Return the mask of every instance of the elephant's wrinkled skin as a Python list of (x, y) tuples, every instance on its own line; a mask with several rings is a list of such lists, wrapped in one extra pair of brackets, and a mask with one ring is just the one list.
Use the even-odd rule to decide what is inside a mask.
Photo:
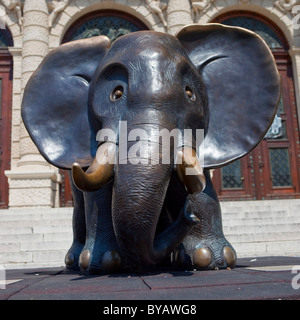
[[(199, 268), (217, 268), (234, 267), (236, 259), (235, 251), (223, 235), (220, 206), (210, 178), (209, 169), (217, 168), (243, 156), (251, 151), (265, 135), (276, 112), (280, 89), (278, 73), (270, 51), (262, 39), (253, 33), (240, 28), (223, 26), (218, 24), (186, 26), (176, 36), (150, 31), (135, 32), (117, 39), (113, 44), (104, 36), (72, 42), (58, 47), (47, 56), (27, 84), (22, 105), (22, 116), (29, 133), (44, 157), (51, 163), (60, 168), (72, 169), (73, 177), (74, 215), (73, 221), (74, 239), (72, 246), (66, 256), (66, 266), (71, 269), (80, 268), (87, 272), (97, 271), (112, 272), (128, 270), (139, 271), (172, 261), (175, 266)], [(192, 129), (193, 139), (190, 144), (176, 145), (167, 164), (162, 161), (162, 150), (158, 153), (159, 163), (147, 161), (138, 153), (129, 152), (138, 143), (149, 144), (150, 152), (157, 148), (156, 132), (161, 129), (174, 130)], [(143, 129), (147, 136), (126, 141), (128, 153), (120, 157), (120, 151), (124, 144), (120, 134), (120, 122), (126, 122), (127, 135), (135, 129)], [(196, 133), (197, 128), (204, 130), (204, 139), (201, 145), (204, 156), (204, 176), (198, 158), (189, 163), (187, 153), (199, 148)], [(112, 141), (99, 141), (97, 133), (104, 128), (111, 130), (117, 134)], [(99, 164), (99, 159), (107, 157), (106, 149), (112, 151), (111, 158), (119, 160), (114, 163)], [(191, 177), (185, 174), (185, 165), (190, 165), (197, 174)], [(179, 155), (184, 160), (182, 165), (174, 163)], [(174, 148), (171, 142), (171, 152)]]

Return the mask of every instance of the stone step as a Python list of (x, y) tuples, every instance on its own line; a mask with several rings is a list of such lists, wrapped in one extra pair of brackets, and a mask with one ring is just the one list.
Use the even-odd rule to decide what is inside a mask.
[[(53, 220), (47, 219), (49, 220), (42, 220), (33, 222), (28, 220), (23, 220), (11, 222), (9, 221), (0, 221), (0, 235), (21, 234), (30, 234), (43, 233), (43, 234), (56, 232), (72, 232), (72, 219), (61, 219)], [(239, 227), (243, 228), (243, 232), (254, 232), (254, 230), (259, 230), (265, 226), (270, 229), (264, 229), (267, 231), (271, 230), (271, 226), (280, 226), (280, 227), (285, 225), (291, 227), (290, 231), (294, 230), (299, 227), (300, 221), (300, 214), (299, 216), (289, 217), (282, 217), (260, 218), (231, 219), (223, 220), (223, 228), (227, 230), (232, 228), (233, 232), (239, 232), (238, 229)]]
[(223, 220), (240, 219), (252, 219), (263, 218), (282, 217), (290, 217), (290, 215), (285, 211), (284, 210), (280, 211), (274, 211), (270, 212), (262, 211), (264, 212), (254, 211), (244, 211), (234, 212), (222, 210), (222, 216)]
[(0, 233), (0, 243), (13, 243), (30, 242), (34, 242), (32, 243), (46, 241), (46, 242), (55, 241), (71, 241), (72, 239), (72, 232), (70, 231), (66, 231), (64, 232), (53, 232), (49, 233), (23, 234), (11, 234), (1, 235)]
[[(10, 243), (29, 242), (27, 241), (34, 242), (40, 242), (44, 240), (45, 235), (40, 233), (41, 234), (31, 234), (33, 233), (27, 234), (29, 233), (22, 234), (18, 234), (14, 233), (16, 234), (0, 234), (0, 243)], [(65, 235), (65, 233), (61, 233), (61, 235)]]
[(55, 226), (53, 227), (60, 226), (68, 226), (72, 223), (72, 219), (50, 219), (44, 220), (40, 219), (42, 220), (35, 220), (37, 221), (29, 220), (9, 221), (1, 221), (0, 228), (0, 234), (3, 232), (1, 231), (7, 228), (15, 227), (16, 229), (19, 228), (23, 228), (30, 227), (34, 228), (39, 227), (50, 227)]
[(0, 210), (0, 221), (11, 221), (30, 220), (34, 221), (39, 220), (46, 220), (50, 219), (54, 220), (63, 218), (67, 219), (72, 218), (72, 210), (67, 211), (60, 213), (52, 212), (54, 213), (46, 212), (41, 211), (41, 210), (33, 212), (24, 212), (14, 211), (13, 213), (9, 213), (9, 210), (4, 210), (7, 212), (3, 213), (2, 214), (2, 210)]
[(8, 209), (0, 210), (0, 220), (5, 219), (9, 219), (7, 220), (14, 219), (21, 219), (24, 217), (29, 217), (32, 219), (36, 219), (36, 218), (40, 219), (42, 217), (43, 219), (54, 218), (58, 218), (63, 216), (68, 217), (68, 216), (72, 217), (73, 208), (50, 208), (52, 209), (44, 208), (24, 208), (22, 209)]
[(26, 242), (4, 243), (0, 244), (0, 252), (2, 253), (17, 252), (26, 252), (43, 251), (64, 250), (66, 251), (70, 248), (72, 241), (43, 241), (39, 242), (33, 241), (28, 241)]
[[(54, 268), (65, 267), (64, 259), (60, 260), (56, 261), (57, 260), (47, 261), (39, 261), (22, 263), (12, 263), (14, 262), (8, 263), (4, 263), (0, 265), (7, 270), (12, 269), (31, 269), (50, 268)], [(39, 271), (36, 272), (39, 273)]]
[(16, 264), (25, 264), (29, 262), (33, 262), (33, 252), (23, 252), (17, 251), (19, 252), (11, 252), (5, 253), (5, 254), (1, 252), (0, 257), (0, 265), (11, 264), (11, 267), (9, 268), (13, 268), (15, 265)]
[(272, 223), (256, 225), (255, 226), (251, 225), (247, 225), (247, 224), (246, 220), (244, 225), (228, 226), (227, 225), (223, 223), (223, 230), (225, 234), (239, 234), (260, 233), (270, 233), (279, 232), (277, 233), (286, 232), (295, 232), (300, 229), (300, 223), (288, 224), (272, 224)]
[(73, 235), (72, 230), (70, 227), (67, 231), (63, 232), (58, 232), (44, 233), (43, 236), (43, 240), (46, 241), (68, 241), (71, 243), (72, 239), (73, 241)]
[[(59, 232), (61, 233), (31, 234), (0, 235), (0, 252), (6, 252), (15, 248), (15, 244), (18, 244), (17, 250), (28, 250), (29, 245), (31, 250), (47, 250), (53, 248), (58, 248), (62, 246), (64, 248), (68, 248), (72, 241), (72, 232)], [(242, 233), (234, 232), (230, 233), (226, 228), (224, 233), (227, 238), (230, 237), (231, 241), (235, 243), (243, 242), (247, 243), (251, 242), (255, 242), (287, 240), (300, 239), (300, 235), (299, 231), (287, 232), (264, 232)], [(5, 245), (11, 245), (10, 249), (5, 250)]]
[[(21, 241), (55, 241), (67, 239), (72, 239), (72, 227), (71, 222), (63, 226), (59, 225), (59, 221), (57, 221), (56, 225), (47, 226), (41, 225), (32, 227), (16, 226), (12, 227), (0, 228), (0, 242), (9, 242), (13, 243)], [(253, 224), (246, 220), (232, 221), (228, 224), (223, 221), (223, 231), (225, 235), (235, 235), (236, 237), (253, 235), (254, 240), (256, 234), (263, 234), (266, 238), (275, 236), (279, 237), (294, 236), (298, 233), (300, 234), (300, 222), (294, 223), (287, 223), (281, 220), (277, 221), (273, 219), (265, 223), (257, 221)]]
[[(222, 202), (220, 203), (223, 215), (225, 219), (227, 214), (233, 214), (237, 216), (239, 215), (247, 217), (248, 215), (254, 217), (267, 216), (271, 217), (275, 215), (282, 214), (287, 216), (291, 215), (295, 215), (296, 212), (300, 212), (300, 203), (299, 199), (295, 199), (291, 200), (282, 200), (262, 201), (248, 202), (250, 201), (234, 202)], [(258, 206), (257, 203), (261, 203)]]
[(59, 266), (64, 266), (64, 260), (66, 252), (65, 250), (49, 250), (47, 251), (43, 251), (11, 252), (0, 255), (0, 265), (6, 266), (7, 268), (12, 269), (17, 268), (21, 266), (25, 267), (29, 267), (33, 263), (42, 263), (54, 266), (54, 265)]
[(271, 217), (252, 218), (248, 217), (235, 219), (236, 218), (228, 219), (223, 219), (223, 225), (230, 226), (236, 226), (243, 225), (254, 226), (268, 224), (280, 225), (285, 224), (291, 224), (289, 225), (300, 223), (300, 215), (298, 216), (286, 216), (279, 217), (277, 216)]
[(278, 241), (300, 240), (300, 234), (297, 230), (293, 232), (283, 232), (277, 233), (279, 232), (265, 233), (260, 233), (238, 234), (229, 234), (224, 233), (225, 236), (228, 240), (230, 237), (230, 241), (234, 243), (245, 243), (256, 242), (277, 241)]
[[(300, 238), (299, 240), (279, 241), (254, 242), (250, 243), (236, 243), (232, 242), (232, 246), (233, 245), (237, 253), (238, 257), (243, 258), (241, 257), (268, 256), (300, 256)], [(229, 242), (230, 240), (229, 236), (228, 238)]]
[(72, 227), (69, 223), (69, 225), (63, 226), (58, 225), (54, 226), (55, 225), (49, 226), (40, 225), (42, 226), (25, 227), (20, 227), (14, 226), (12, 227), (0, 228), (0, 235), (22, 234), (36, 234), (57, 233), (64, 233), (64, 232), (68, 233), (72, 232)]
[(275, 209), (281, 207), (286, 208), (290, 207), (291, 208), (299, 207), (300, 205), (300, 199), (275, 199), (271, 200), (266, 200), (244, 201), (224, 201), (220, 202), (221, 207), (230, 208), (243, 208), (247, 207), (252, 209), (253, 207), (253, 211), (256, 210), (260, 210), (260, 208), (262, 208)]
[[(3, 229), (14, 227), (19, 228), (34, 227), (65, 226), (63, 225), (69, 226), (72, 222), (72, 213), (68, 214), (50, 214), (52, 215), (44, 214), (26, 214), (15, 216), (4, 215), (3, 217), (0, 210), (0, 234), (4, 233)], [(300, 215), (288, 215), (283, 211), (277, 211), (279, 212), (271, 213), (248, 212), (234, 213), (226, 213), (222, 215), (223, 222), (227, 225), (242, 225), (246, 223), (248, 225), (255, 225), (263, 223), (273, 223), (277, 224), (292, 223), (296, 223), (300, 222)]]
[[(72, 242), (72, 208), (43, 209), (39, 208), (27, 209), (0, 210), (0, 264), (6, 268), (63, 266), (65, 255)], [(279, 255), (300, 255), (300, 200), (282, 200), (249, 202), (245, 201), (239, 202), (221, 202), (223, 221), (223, 228), (225, 236), (232, 244), (236, 250), (239, 257)]]
[[(262, 218), (283, 217), (292, 217), (296, 215), (297, 214), (294, 213), (298, 211), (280, 210), (275, 210), (275, 209), (268, 211), (262, 210), (264, 211), (257, 211), (255, 210), (251, 211), (251, 207), (249, 210), (249, 208), (236, 212), (230, 211), (227, 207), (226, 210), (222, 209), (222, 218), (226, 220), (226, 219), (230, 219), (234, 218), (235, 219)], [(300, 209), (299, 207), (299, 211), (300, 213)]]

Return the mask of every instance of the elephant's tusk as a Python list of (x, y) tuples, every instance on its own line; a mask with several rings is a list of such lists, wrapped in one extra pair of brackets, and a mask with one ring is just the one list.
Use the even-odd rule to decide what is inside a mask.
[(72, 167), (72, 174), (73, 180), (77, 188), (83, 191), (96, 191), (108, 182), (112, 178), (114, 171), (114, 164), (116, 152), (116, 146), (114, 143), (106, 142), (99, 147), (93, 162), (86, 172), (84, 172), (78, 163), (74, 163)]
[(183, 147), (182, 150), (179, 150), (177, 156), (177, 164), (176, 169), (179, 180), (183, 183), (188, 193), (191, 194), (203, 191), (206, 185), (206, 180), (201, 166), (195, 150), (190, 147)]

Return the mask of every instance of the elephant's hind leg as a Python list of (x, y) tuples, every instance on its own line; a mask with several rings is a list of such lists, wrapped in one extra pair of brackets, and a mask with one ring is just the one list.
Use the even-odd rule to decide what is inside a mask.
[(189, 256), (190, 260), (194, 267), (199, 268), (206, 268), (210, 269), (221, 268), (234, 267), (236, 263), (236, 253), (231, 244), (228, 242), (223, 233), (222, 226), (222, 221), (220, 205), (216, 195), (208, 172), (205, 172), (207, 182), (207, 186), (204, 192), (191, 195), (189, 195), (190, 203), (190, 209), (200, 220), (200, 224), (194, 227), (185, 239), (183, 243), (186, 252)]

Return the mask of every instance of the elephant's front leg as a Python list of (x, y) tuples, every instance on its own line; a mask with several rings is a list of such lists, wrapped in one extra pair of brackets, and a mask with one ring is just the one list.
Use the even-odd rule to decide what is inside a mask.
[(113, 228), (111, 213), (111, 202), (113, 181), (111, 181), (97, 191), (91, 192), (84, 192), (86, 223), (86, 238), (85, 245), (79, 257), (79, 265), (81, 270), (89, 273), (102, 271), (111, 273), (117, 271), (121, 266), (121, 261), (118, 247)]
[(194, 267), (199, 268), (205, 268), (212, 269), (219, 268), (234, 267), (236, 262), (236, 255), (235, 251), (231, 245), (226, 239), (223, 233), (222, 226), (222, 221), (220, 205), (212, 184), (208, 170), (205, 174), (207, 185), (204, 192), (189, 195), (188, 210), (190, 210), (200, 219), (200, 223), (194, 227), (185, 239), (183, 243), (186, 252), (189, 256)]
[(74, 270), (79, 270), (79, 257), (85, 244), (86, 234), (85, 211), (84, 199), (83, 192), (76, 187), (73, 182), (71, 175), (69, 173), (70, 182), (72, 193), (74, 205), (73, 212), (72, 224), (73, 230), (73, 241), (71, 246), (67, 253), (65, 258), (65, 262), (67, 269)]

